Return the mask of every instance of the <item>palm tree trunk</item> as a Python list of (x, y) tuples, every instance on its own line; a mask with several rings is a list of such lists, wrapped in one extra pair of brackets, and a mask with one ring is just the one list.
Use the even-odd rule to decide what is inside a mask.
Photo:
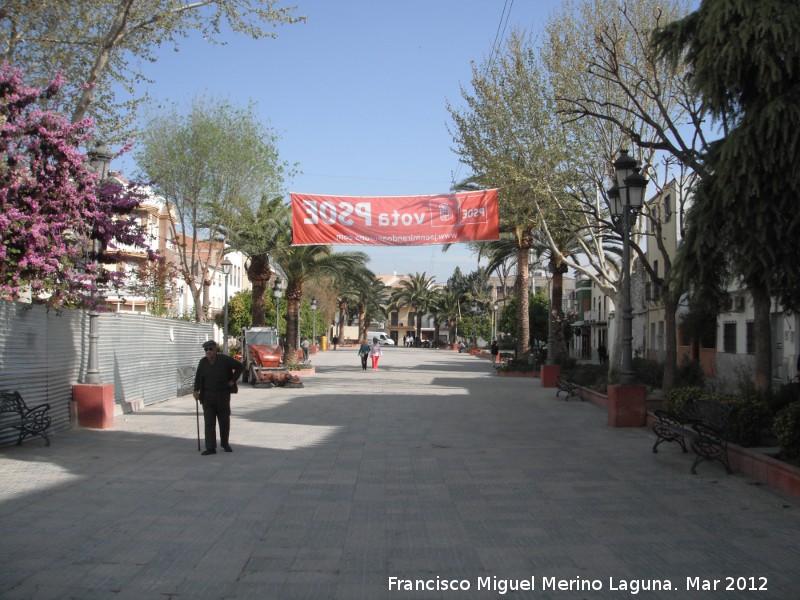
[(257, 327), (263, 327), (265, 324), (265, 295), (268, 283), (271, 277), (272, 272), (269, 266), (267, 255), (251, 256), (249, 268), (247, 270), (248, 279), (252, 282), (252, 298), (251, 321), (252, 326)]
[(530, 245), (524, 243), (524, 237), (523, 241), (517, 249), (517, 275), (515, 284), (518, 301), (517, 306), (517, 345), (516, 352), (518, 357), (526, 356), (529, 351), (530, 341), (529, 296), (528, 290), (529, 280), (529, 263)]

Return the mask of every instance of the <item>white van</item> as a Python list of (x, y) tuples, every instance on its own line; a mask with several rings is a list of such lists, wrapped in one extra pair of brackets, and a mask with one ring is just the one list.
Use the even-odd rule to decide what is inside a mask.
[(367, 339), (368, 343), (373, 343), (374, 338), (377, 338), (380, 345), (385, 346), (394, 346), (395, 344), (394, 340), (387, 336), (387, 334), (383, 332), (367, 331)]

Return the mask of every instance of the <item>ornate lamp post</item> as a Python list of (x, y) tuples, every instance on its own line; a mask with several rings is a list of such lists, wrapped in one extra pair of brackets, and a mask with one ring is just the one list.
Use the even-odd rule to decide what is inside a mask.
[(623, 241), (623, 258), (622, 262), (623, 276), (622, 335), (622, 361), (620, 369), (620, 385), (630, 385), (634, 384), (634, 374), (632, 366), (632, 331), (631, 276), (630, 270), (631, 260), (630, 242), (631, 230), (636, 216), (643, 205), (644, 193), (648, 180), (640, 174), (637, 161), (628, 155), (628, 151), (623, 149), (614, 164), (616, 176), (616, 182), (608, 192), (611, 213), (622, 227)]
[(276, 336), (280, 337), (279, 336), (279, 321), (280, 305), (280, 301), (282, 294), (282, 282), (280, 278), (276, 276), (273, 287), (273, 296), (275, 300), (276, 306)]
[[(98, 348), (99, 335), (98, 330), (98, 319), (99, 315), (94, 304), (94, 291), (92, 297), (93, 302), (89, 312), (89, 351), (87, 369), (84, 382), (88, 384), (101, 384), (99, 369)], [(98, 175), (98, 182), (104, 181), (108, 175), (110, 162), (113, 156), (110, 150), (102, 143), (97, 143), (94, 148), (87, 153), (90, 166)], [(92, 239), (92, 251), (97, 253), (97, 241)]]
[(497, 321), (497, 315), (499, 308), (499, 304), (496, 300), (493, 305), (494, 312), (493, 315), (493, 342), (497, 337), (498, 326)]
[(221, 271), (225, 277), (224, 290), (224, 320), (223, 343), (223, 353), (228, 355), (228, 279), (233, 265), (230, 260), (226, 257), (221, 264)]
[(311, 301), (312, 319), (312, 345), (316, 345), (316, 319), (317, 301), (315, 297), (312, 297)]

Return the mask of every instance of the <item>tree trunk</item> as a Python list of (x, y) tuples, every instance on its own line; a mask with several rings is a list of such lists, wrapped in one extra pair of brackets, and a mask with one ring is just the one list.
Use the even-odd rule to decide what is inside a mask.
[(517, 341), (516, 356), (521, 357), (526, 356), (530, 350), (529, 295), (528, 291), (529, 277), (529, 257), (532, 240), (530, 232), (526, 232), (523, 236), (517, 249), (517, 275), (515, 283), (518, 301), (517, 306)]
[(678, 301), (673, 299), (668, 289), (664, 296), (665, 322), (665, 352), (663, 369), (662, 388), (664, 394), (674, 388), (677, 366), (677, 331), (676, 314), (678, 306)]
[(765, 393), (771, 388), (772, 371), (771, 358), (771, 323), (770, 319), (771, 301), (770, 295), (762, 288), (754, 286), (750, 288), (753, 299), (754, 305), (755, 365), (755, 384), (758, 392)]
[(200, 323), (204, 323), (204, 316), (202, 296), (203, 289), (195, 289), (194, 286), (191, 290), (191, 293), (195, 309), (195, 322)]
[[(567, 352), (564, 337), (564, 316), (562, 308), (563, 304), (563, 275), (567, 270), (566, 266), (551, 260), (550, 270), (553, 275), (552, 282), (551, 307), (550, 316), (551, 326), (550, 330), (551, 334), (548, 343), (548, 364), (555, 364), (564, 359)], [(553, 362), (549, 359), (552, 354)]]
[(268, 257), (266, 254), (250, 257), (250, 264), (247, 270), (248, 279), (252, 282), (252, 298), (251, 323), (253, 327), (261, 327), (265, 326), (265, 296), (268, 284), (272, 275), (272, 271), (269, 265)]
[(202, 299), (202, 303), (201, 310), (198, 314), (198, 322), (205, 322), (210, 316), (209, 312), (210, 302), (210, 289), (212, 284), (211, 280), (207, 279), (203, 279)]
[(103, 38), (97, 56), (82, 87), (82, 92), (71, 116), (71, 122), (75, 123), (81, 120), (85, 115), (94, 98), (96, 84), (105, 70), (111, 58), (112, 51), (124, 32), (129, 19), (130, 11), (135, 1), (127, 0), (120, 5), (108, 31)]

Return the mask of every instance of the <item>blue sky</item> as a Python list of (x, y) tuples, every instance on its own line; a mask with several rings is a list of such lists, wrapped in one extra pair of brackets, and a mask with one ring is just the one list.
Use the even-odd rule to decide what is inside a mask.
[[(469, 86), (472, 61), (480, 63), (488, 56), (497, 37), (515, 27), (539, 32), (551, 11), (561, 6), (560, 0), (437, 0), (389, 2), (378, 0), (349, 0), (342, 2), (299, 0), (297, 13), (307, 15), (308, 23), (279, 27), (277, 39), (256, 41), (234, 35), (226, 36), (227, 46), (213, 46), (196, 37), (180, 42), (180, 52), (164, 47), (154, 65), (145, 65), (145, 73), (155, 81), (147, 90), (154, 101), (187, 106), (199, 93), (225, 97), (240, 105), (254, 101), (263, 121), (278, 133), (280, 156), (303, 171), (288, 186), (291, 192), (352, 195), (401, 195), (434, 194), (449, 191), (452, 179), (468, 175), (458, 162), (447, 126), (450, 121), (446, 103), (461, 105), (460, 85)], [(377, 273), (427, 273), (443, 284), (457, 265), (466, 273), (477, 267), (476, 258), (460, 245), (443, 254), (439, 246), (383, 248), (347, 246), (336, 249), (365, 250), (373, 257), (368, 266)]]

